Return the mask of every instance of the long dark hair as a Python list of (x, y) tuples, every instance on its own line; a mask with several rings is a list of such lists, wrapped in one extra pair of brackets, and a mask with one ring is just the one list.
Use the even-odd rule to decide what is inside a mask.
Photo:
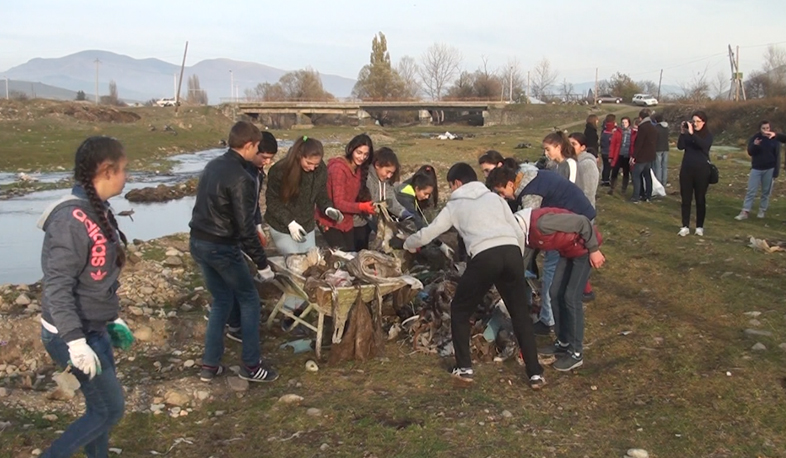
[(699, 117), (704, 122), (704, 126), (700, 130), (696, 130), (694, 125), (694, 133), (700, 137), (705, 137), (710, 134), (710, 132), (707, 126), (707, 120), (708, 118), (706, 112), (699, 110), (692, 113), (691, 118), (695, 117)]
[(560, 147), (562, 156), (567, 159), (569, 158), (576, 159), (576, 153), (572, 146), (571, 146), (567, 136), (561, 131), (557, 132), (553, 132), (549, 134), (544, 138), (543, 143), (551, 145)]
[(303, 136), (297, 139), (286, 155), (282, 160), (283, 174), (283, 182), (281, 192), (281, 198), (284, 203), (288, 203), (299, 196), (301, 178), (303, 171), (300, 163), (301, 159), (319, 156), (320, 158), (324, 156), (324, 151), (322, 143), (318, 140)]
[[(117, 139), (105, 136), (93, 136), (84, 140), (75, 153), (74, 180), (83, 188), (94, 211), (98, 216), (98, 222), (106, 237), (112, 243), (117, 243), (118, 234), (124, 246), (127, 246), (127, 239), (124, 233), (119, 230), (118, 224), (112, 212), (99, 197), (93, 181), (102, 165), (106, 163), (117, 170), (120, 160), (126, 156), (122, 145)], [(120, 267), (125, 263), (125, 254), (122, 248), (118, 246), (116, 264)]]
[(352, 156), (355, 150), (362, 146), (367, 146), (369, 149), (369, 155), (365, 162), (360, 166), (361, 180), (361, 187), (356, 201), (360, 202), (371, 201), (371, 196), (367, 184), (367, 180), (370, 166), (374, 160), (374, 151), (372, 139), (367, 134), (363, 133), (353, 137), (347, 145), (345, 151), (345, 157), (351, 164), (353, 160)]
[(430, 198), (424, 201), (419, 201), (419, 206), (422, 208), (436, 207), (439, 200), (438, 194), (437, 177), (436, 173), (433, 167), (429, 165), (425, 165), (420, 167), (410, 179), (410, 183), (414, 189), (423, 189), (430, 186), (433, 188)]
[(383, 147), (374, 152), (373, 164), (374, 166), (383, 167), (394, 166), (395, 170), (389, 181), (390, 183), (394, 183), (398, 182), (400, 175), (400, 164), (396, 155), (392, 149), (387, 147)]
[(482, 155), (478, 158), (478, 165), (486, 164), (490, 164), (496, 166), (502, 162), (502, 166), (509, 167), (515, 169), (519, 167), (520, 163), (516, 159), (511, 157), (505, 158), (502, 155), (502, 154), (495, 150), (488, 150)]

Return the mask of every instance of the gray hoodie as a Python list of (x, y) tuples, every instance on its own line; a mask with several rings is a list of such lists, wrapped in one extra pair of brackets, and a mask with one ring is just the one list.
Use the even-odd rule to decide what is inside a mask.
[(600, 174), (596, 157), (586, 151), (581, 153), (577, 156), (578, 170), (575, 184), (582, 190), (594, 209), (596, 206), (596, 195)]
[(45, 234), (41, 257), (43, 274), (42, 319), (56, 328), (59, 335), (67, 342), (84, 337), (86, 332), (104, 330), (107, 322), (114, 321), (118, 317), (119, 301), (116, 292), (119, 286), (118, 279), (121, 270), (116, 264), (119, 245), (108, 240), (97, 222), (97, 215), (79, 187), (75, 187), (71, 194), (47, 208), (38, 223), (38, 227), (44, 230)]
[[(393, 186), (388, 181), (380, 181), (372, 166), (369, 171), (366, 183), (370, 193), (373, 202), (386, 202), (388, 210), (393, 216), (400, 217), (405, 212), (405, 208), (399, 203), (396, 197), (396, 191)], [(354, 215), (354, 227), (363, 226), (367, 224), (367, 219), (360, 215)]]
[(490, 191), (482, 182), (470, 182), (453, 191), (445, 207), (430, 224), (408, 238), (404, 244), (404, 249), (415, 249), (426, 245), (453, 226), (464, 240), (470, 257), (476, 256), (483, 251), (499, 246), (512, 245), (519, 246), (523, 254), (525, 243), (524, 235), (512, 214), (509, 206), (501, 197)]

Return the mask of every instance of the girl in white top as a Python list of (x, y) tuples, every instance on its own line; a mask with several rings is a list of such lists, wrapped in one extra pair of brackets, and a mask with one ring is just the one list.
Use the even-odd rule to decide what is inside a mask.
[(557, 163), (556, 171), (573, 183), (576, 183), (577, 173), (577, 169), (576, 152), (569, 142), (568, 137), (561, 131), (559, 132), (553, 132), (549, 134), (544, 138), (543, 143), (544, 152), (548, 159)]

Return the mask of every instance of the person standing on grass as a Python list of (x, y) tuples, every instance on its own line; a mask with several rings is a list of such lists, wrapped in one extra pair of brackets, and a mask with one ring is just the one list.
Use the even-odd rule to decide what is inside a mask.
[(630, 159), (638, 130), (631, 126), (631, 120), (627, 117), (622, 117), (620, 127), (616, 128), (612, 134), (609, 158), (612, 167), (610, 188), (608, 194), (613, 195), (619, 174), (622, 169), (622, 178), (621, 193), (624, 195), (628, 186), (630, 175)]
[(582, 366), (583, 360), (584, 315), (582, 301), (582, 291), (589, 277), (591, 268), (600, 268), (606, 260), (600, 250), (601, 239), (597, 230), (586, 216), (573, 214), (562, 209), (544, 207), (537, 209), (525, 209), (516, 213), (515, 217), (525, 235), (527, 248), (532, 249), (556, 250), (560, 255), (550, 292), (556, 325), (555, 330), (557, 338), (554, 345), (538, 350), (540, 355), (557, 357), (552, 367), (559, 371), (569, 371)]
[(315, 208), (336, 221), (343, 220), (343, 215), (333, 205), (327, 194), (327, 167), (323, 161), (324, 151), (322, 143), (318, 140), (304, 136), (297, 139), (284, 158), (270, 168), (266, 193), (266, 205), (265, 220), (268, 224), (273, 242), (279, 253), (283, 255), (301, 254), (316, 246), (315, 237)]
[(48, 458), (73, 456), (81, 448), (88, 458), (109, 456), (109, 433), (124, 415), (124, 391), (117, 377), (112, 347), (118, 345), (108, 328), (114, 327), (130, 335), (127, 325), (119, 316), (118, 280), (126, 257), (118, 240), (126, 241), (108, 205), (108, 199), (121, 193), (125, 185), (127, 159), (121, 142), (109, 137), (89, 137), (78, 147), (75, 158), (74, 185), (70, 194), (48, 208), (37, 224), (45, 233), (41, 256), (43, 273), (42, 290), (41, 339), (48, 354), (61, 369), (69, 369), (79, 382), (86, 408), (84, 415), (69, 426), (41, 456)]
[(549, 133), (544, 139), (543, 144), (544, 151), (547, 158), (557, 164), (556, 169), (557, 173), (568, 179), (572, 183), (576, 183), (577, 169), (576, 153), (573, 149), (566, 135), (562, 131)]
[[(373, 144), (371, 138), (364, 133), (356, 136), (346, 145), (345, 156), (329, 159), (327, 169), (327, 192), (336, 209), (346, 217), (339, 221), (319, 210), (315, 210), (315, 218), (319, 228), (329, 246), (347, 252), (357, 252), (354, 220), (354, 216), (369, 216), (375, 214), (375, 208), (367, 187), (367, 181), (370, 165), (373, 161)], [(358, 227), (357, 232), (366, 232), (366, 227)]]
[(669, 137), (669, 132), (668, 123), (665, 121), (662, 113), (656, 113), (654, 116), (655, 126), (658, 133), (658, 139), (656, 145), (656, 158), (654, 168), (654, 173), (657, 180), (665, 187), (667, 186), (668, 172)]
[(747, 219), (752, 208), (757, 191), (761, 188), (761, 194), (757, 218), (764, 218), (768, 207), (774, 179), (778, 176), (779, 168), (781, 144), (774, 135), (770, 135), (771, 129), (770, 122), (765, 120), (759, 123), (759, 132), (749, 139), (747, 150), (751, 160), (751, 169), (746, 193), (741, 213), (734, 218), (738, 220)]
[(632, 175), (633, 185), (633, 195), (629, 201), (636, 203), (640, 201), (651, 202), (653, 189), (651, 170), (656, 157), (656, 149), (658, 138), (658, 133), (650, 117), (651, 113), (649, 109), (645, 108), (640, 111), (639, 115), (638, 132), (634, 141), (630, 162), (633, 167)]
[[(509, 201), (515, 201), (515, 212), (524, 209), (534, 209), (544, 207), (565, 209), (574, 213), (586, 216), (589, 220), (594, 220), (596, 216), (596, 211), (581, 189), (554, 171), (542, 170), (531, 167), (518, 172), (506, 167), (502, 167), (491, 171), (485, 183), (490, 189)], [(548, 251), (544, 258), (542, 278), (541, 307), (538, 321), (534, 324), (534, 332), (538, 335), (549, 336), (554, 326), (554, 321), (549, 292), (559, 259), (558, 251)]]
[(611, 143), (611, 138), (616, 128), (616, 115), (612, 114), (608, 114), (605, 118), (603, 125), (603, 129), (600, 136), (600, 158), (602, 162), (601, 186), (610, 186), (610, 179), (611, 167), (609, 159)]
[(224, 329), (234, 304), (238, 304), (241, 316), (242, 358), (239, 375), (243, 379), (256, 382), (269, 382), (278, 378), (277, 372), (261, 359), (259, 335), (260, 303), (256, 287), (243, 255), (244, 252), (256, 265), (259, 279), (268, 280), (274, 277), (254, 224), (255, 207), (258, 197), (255, 180), (248, 172), (249, 164), (259, 152), (259, 144), (262, 137), (258, 128), (250, 122), (241, 121), (232, 126), (229, 134), (228, 151), (207, 164), (199, 180), (190, 227), (190, 253), (201, 270), (207, 287), (213, 298), (205, 338), (205, 347), (200, 375), (202, 381), (209, 382), (226, 371), (220, 362), (224, 352)]
[(682, 226), (677, 235), (685, 237), (690, 233), (689, 227), (692, 201), (695, 197), (696, 205), (696, 226), (695, 235), (704, 236), (704, 225), (706, 213), (706, 194), (708, 190), (710, 177), (709, 154), (713, 141), (713, 137), (706, 126), (707, 116), (704, 111), (695, 111), (692, 116), (692, 120), (681, 123), (680, 134), (677, 144), (677, 148), (684, 151), (679, 178), (680, 186)]
[(456, 163), (449, 169), (447, 177), (452, 193), (446, 205), (430, 225), (407, 238), (403, 247), (412, 253), (454, 226), (465, 241), (470, 259), (464, 273), (459, 280), (451, 305), (451, 328), (456, 360), (456, 365), (451, 374), (463, 381), (471, 382), (474, 378), (470, 349), (470, 318), (492, 285), (496, 286), (510, 314), (515, 335), (523, 354), (529, 386), (536, 391), (545, 385), (542, 368), (537, 359), (536, 345), (529, 313), (529, 286), (524, 280), (525, 274), (522, 255), (525, 244), (524, 236), (505, 202), (479, 182), (473, 167), (465, 163)]
[[(268, 243), (262, 226), (262, 217), (259, 202), (259, 197), (261, 188), (264, 183), (265, 173), (265, 167), (269, 166), (278, 150), (278, 144), (274, 134), (263, 130), (257, 153), (251, 161), (245, 163), (246, 169), (255, 181), (255, 208), (254, 221), (257, 234), (264, 249)], [(239, 303), (235, 299), (227, 323), (227, 329), (226, 336), (232, 340), (242, 343), (241, 318)], [(209, 320), (209, 311), (205, 318)]]
[(586, 139), (586, 151), (595, 158), (599, 158), (599, 141), (598, 130), (599, 120), (598, 115), (592, 114), (587, 117), (584, 133), (583, 134)]
[[(577, 132), (570, 134), (569, 139), (572, 147), (577, 153), (577, 160), (578, 168), (576, 184), (579, 187), (590, 202), (593, 208), (596, 208), (596, 196), (599, 180), (600, 173), (595, 159), (586, 149), (585, 136), (580, 133)], [(593, 301), (596, 297), (589, 280), (588, 280), (583, 292), (582, 301), (587, 302)], [(593, 224), (596, 222), (591, 220)]]

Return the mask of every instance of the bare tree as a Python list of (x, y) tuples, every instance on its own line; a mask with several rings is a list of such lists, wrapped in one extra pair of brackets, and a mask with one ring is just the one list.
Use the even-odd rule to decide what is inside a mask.
[(457, 76), (462, 59), (460, 52), (455, 48), (442, 43), (435, 43), (427, 49), (421, 58), (421, 64), (419, 68), (419, 72), (423, 85), (424, 92), (434, 100), (439, 100), (453, 79)]
[(519, 102), (524, 95), (524, 80), (520, 66), (520, 61), (514, 57), (508, 60), (504, 67), (498, 69), (497, 74), (502, 85), (501, 92), (502, 99)]
[(680, 84), (683, 94), (682, 98), (693, 103), (700, 103), (710, 99), (710, 85), (706, 77), (707, 67), (703, 72), (699, 72), (693, 75), (691, 79), (687, 82)]
[(780, 84), (786, 83), (786, 50), (776, 45), (769, 45), (765, 51), (763, 69), (773, 83)]
[(563, 81), (560, 86), (560, 95), (564, 102), (569, 102), (572, 100), (573, 96), (574, 87), (572, 83), (568, 82), (564, 77)]
[(419, 69), (417, 63), (413, 57), (409, 56), (403, 56), (397, 64), (396, 70), (404, 83), (405, 97), (414, 98), (419, 96), (421, 89), (418, 80), (418, 71)]
[(535, 67), (532, 71), (532, 82), (531, 89), (532, 95), (539, 99), (544, 100), (547, 96), (550, 88), (554, 83), (558, 76), (558, 72), (552, 68), (549, 60), (544, 57)]
[(188, 91), (186, 99), (186, 103), (197, 105), (208, 105), (208, 98), (207, 94), (205, 90), (201, 89), (199, 78), (197, 75), (193, 75), (188, 78), (187, 87), (188, 85)]
[(726, 97), (730, 82), (730, 77), (727, 72), (719, 71), (715, 74), (715, 78), (712, 82), (711, 87), (715, 99), (718, 100), (722, 99)]
[(119, 98), (117, 86), (116, 82), (112, 79), (109, 83), (109, 95), (103, 96), (100, 97), (100, 103), (106, 105), (118, 106), (122, 105), (122, 104)]

